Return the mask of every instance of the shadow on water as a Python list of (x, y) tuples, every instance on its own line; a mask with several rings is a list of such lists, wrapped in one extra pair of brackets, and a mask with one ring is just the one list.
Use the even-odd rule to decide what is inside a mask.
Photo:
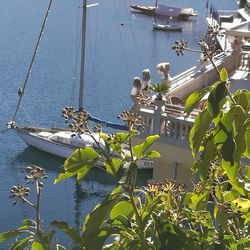
[(16, 155), (15, 159), (17, 162), (21, 162), (28, 165), (33, 164), (40, 166), (45, 169), (52, 172), (62, 172), (63, 168), (62, 166), (64, 162), (64, 159), (44, 152), (32, 147), (28, 147), (20, 153)]

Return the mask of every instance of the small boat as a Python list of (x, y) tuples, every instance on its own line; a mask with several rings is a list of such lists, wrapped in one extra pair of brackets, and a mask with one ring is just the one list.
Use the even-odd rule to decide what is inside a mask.
[[(28, 145), (36, 148), (40, 150), (63, 158), (67, 158), (78, 148), (84, 148), (89, 146), (95, 149), (98, 147), (97, 142), (104, 146), (102, 139), (98, 133), (92, 133), (92, 137), (87, 133), (77, 135), (68, 128), (45, 128), (33, 126), (34, 127), (24, 126), (20, 126), (16, 124), (16, 116), (19, 109), (22, 98), (24, 94), (25, 87), (27, 84), (35, 57), (37, 53), (48, 15), (50, 11), (52, 0), (50, 0), (47, 10), (34, 51), (30, 65), (27, 72), (23, 87), (19, 89), (18, 93), (19, 95), (19, 99), (12, 121), (8, 122), (8, 127), (15, 130), (16, 134)], [(84, 110), (83, 105), (84, 74), (85, 50), (86, 29), (87, 1), (83, 0), (82, 25), (81, 59), (79, 89), (79, 111)], [(151, 169), (153, 166), (153, 161), (150, 159), (144, 159), (138, 162), (138, 167), (141, 169)], [(127, 130), (127, 127), (120, 124), (112, 124), (104, 121), (91, 117), (94, 122), (105, 122), (106, 125), (115, 129), (122, 130)], [(126, 144), (123, 149), (125, 154), (130, 154)], [(97, 4), (88, 5), (89, 6), (93, 6)]]
[(154, 22), (153, 23), (153, 29), (161, 30), (166, 31), (172, 31), (181, 32), (183, 27), (180, 25), (175, 25), (165, 24), (161, 24)]
[(186, 18), (199, 15), (197, 14), (199, 13), (192, 8), (182, 8), (171, 6), (164, 5), (162, 4), (158, 4), (158, 2), (157, 0), (155, 6), (144, 6), (135, 4), (131, 4), (130, 6), (132, 11), (138, 12), (146, 15), (153, 16), (175, 17), (180, 18)]

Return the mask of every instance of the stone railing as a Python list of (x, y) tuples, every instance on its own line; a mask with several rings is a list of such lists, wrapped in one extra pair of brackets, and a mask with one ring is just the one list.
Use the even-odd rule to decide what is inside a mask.
[(161, 101), (155, 101), (154, 105), (148, 106), (144, 106), (139, 109), (139, 113), (142, 118), (142, 121), (144, 125), (144, 133), (151, 134), (159, 134), (160, 136), (164, 136), (180, 140), (188, 140), (190, 131), (194, 123), (195, 116), (201, 111), (199, 110), (194, 110), (189, 117), (186, 117), (183, 106), (168, 104)]
[[(180, 74), (173, 78), (169, 92), (170, 95), (176, 95), (182, 99), (186, 99), (189, 95), (191, 93), (207, 86), (217, 81), (219, 77), (216, 71), (213, 67), (211, 63), (210, 64), (193, 67), (186, 71)], [(227, 55), (221, 52), (215, 59), (215, 65), (220, 68), (226, 67), (229, 73), (238, 68), (240, 64), (240, 55), (233, 54)]]
[(240, 69), (244, 69), (249, 71), (250, 67), (250, 50), (248, 51), (242, 51), (241, 54), (241, 65)]

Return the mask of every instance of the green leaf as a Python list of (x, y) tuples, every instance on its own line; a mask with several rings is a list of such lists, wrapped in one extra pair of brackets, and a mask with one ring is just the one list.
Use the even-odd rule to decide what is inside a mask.
[(77, 179), (78, 181), (84, 178), (86, 175), (91, 169), (93, 167), (97, 165), (97, 161), (99, 160), (100, 156), (93, 148), (89, 147), (84, 147), (86, 148), (80, 148), (76, 149), (72, 155), (64, 162), (64, 167), (65, 173), (61, 173), (54, 181), (55, 184), (65, 179), (67, 179), (73, 176), (77, 175)]
[(35, 240), (34, 242), (33, 240), (32, 246), (32, 250), (46, 250), (40, 242)]
[(138, 145), (134, 146), (132, 150), (134, 155), (135, 155), (137, 159), (141, 158), (149, 148), (159, 137), (159, 135), (150, 135), (152, 136), (148, 136), (143, 143)]
[(102, 248), (102, 244), (104, 243), (102, 238), (98, 238), (99, 230), (100, 232), (101, 228), (109, 214), (111, 210), (119, 201), (121, 197), (123, 188), (119, 186), (113, 190), (111, 194), (104, 199), (101, 204), (97, 205), (93, 212), (90, 213), (86, 218), (83, 226), (84, 240), (86, 245), (86, 249), (89, 250), (96, 249), (100, 249)]
[(190, 198), (190, 196), (188, 197), (190, 200), (189, 204), (188, 204), (190, 209), (195, 210), (202, 210), (206, 209), (207, 205), (207, 203), (209, 196), (210, 193), (207, 191), (205, 191), (199, 194), (193, 193), (192, 193)]
[[(120, 169), (123, 165), (123, 163), (122, 159), (116, 158), (112, 158), (111, 160), (112, 164), (112, 166), (111, 166), (111, 164), (110, 163), (106, 161), (105, 160), (104, 165), (106, 168), (107, 172), (111, 174), (111, 175), (115, 175)], [(113, 168), (111, 167), (113, 166), (114, 167), (114, 171), (113, 172)]]
[(212, 217), (210, 211), (201, 210), (199, 211), (195, 211), (195, 216), (197, 221), (201, 222), (204, 226), (208, 228), (212, 228), (213, 226)]
[(58, 228), (65, 233), (72, 239), (76, 242), (80, 243), (79, 242), (81, 241), (81, 237), (77, 231), (73, 228), (69, 226), (67, 222), (59, 221), (54, 221), (50, 224)]
[(156, 93), (163, 93), (167, 91), (168, 91), (169, 87), (170, 87), (169, 84), (165, 83), (158, 83), (160, 84), (155, 83), (157, 84), (152, 84), (150, 85), (150, 89)]
[(206, 109), (200, 113), (198, 115), (195, 120), (194, 126), (192, 128), (190, 132), (189, 139), (191, 150), (192, 150), (193, 158), (196, 158), (196, 156), (198, 152), (202, 141), (209, 127), (212, 120), (212, 118)]
[(246, 176), (250, 181), (250, 166), (246, 166), (245, 168), (246, 170)]
[(191, 170), (195, 173), (196, 173), (201, 169), (202, 161), (200, 160), (195, 160), (193, 163)]
[(231, 202), (234, 204), (235, 208), (236, 209), (243, 213), (247, 213), (249, 211), (250, 205), (250, 200), (248, 199), (242, 198), (238, 198), (233, 201)]
[(78, 171), (77, 169), (76, 171), (72, 172), (60, 173), (58, 177), (54, 180), (54, 184), (56, 184), (63, 180), (67, 179), (75, 175), (77, 175)]
[(90, 164), (96, 164), (96, 163), (100, 157), (100, 156), (93, 148), (89, 147), (84, 147), (86, 148), (80, 148), (75, 150), (73, 154), (65, 161), (64, 166), (65, 171), (69, 172), (73, 172), (80, 169), (80, 168)]
[(229, 191), (227, 191), (223, 194), (225, 201), (231, 202), (232, 201), (240, 197), (240, 193), (237, 191), (233, 189)]
[(228, 74), (226, 69), (224, 68), (223, 67), (220, 71), (220, 80), (224, 82), (227, 82), (228, 80)]
[(138, 132), (137, 130), (133, 130), (129, 132), (131, 133), (125, 132), (119, 132), (114, 134), (114, 140), (110, 141), (109, 135), (101, 133), (101, 136), (105, 142), (108, 147), (109, 147), (115, 152), (116, 152), (120, 153), (122, 149), (124, 144), (126, 144), (128, 139), (138, 134)]
[(191, 239), (189, 239), (186, 235), (180, 228), (173, 224), (172, 224), (158, 216), (154, 216), (156, 223), (156, 229), (159, 235), (160, 240), (161, 244), (160, 250), (171, 249), (180, 249), (185, 250), (183, 249), (201, 250), (202, 248)]
[(221, 151), (223, 160), (229, 162), (230, 162), (231, 166), (235, 165), (234, 164), (234, 156), (235, 146), (235, 142), (233, 138), (232, 132), (231, 131), (228, 135), (226, 140), (222, 146)]
[(215, 137), (214, 139), (216, 144), (223, 144), (226, 140), (228, 135), (232, 130), (233, 126), (233, 122), (235, 118), (235, 114), (238, 110), (237, 106), (234, 106), (226, 113), (218, 123), (215, 132)]
[(190, 95), (187, 99), (185, 105), (185, 113), (187, 113), (187, 116), (190, 114), (195, 107), (206, 94), (210, 91), (211, 87), (209, 87), (211, 86), (207, 87), (201, 90), (195, 92)]
[(226, 228), (228, 223), (228, 220), (227, 215), (224, 209), (223, 208), (219, 208), (216, 206), (214, 210), (214, 216), (216, 220), (216, 227)]
[(121, 144), (126, 142), (130, 136), (131, 135), (127, 132), (117, 132), (119, 133), (115, 133), (115, 137), (117, 143), (118, 142)]
[(247, 113), (249, 112), (250, 106), (250, 91), (246, 90), (238, 89), (240, 90), (238, 90), (234, 93), (233, 97), (237, 104), (238, 105), (242, 106), (242, 107), (245, 111)]
[[(37, 244), (39, 247), (39, 243), (43, 248), (45, 250), (49, 249), (52, 243), (52, 240), (55, 233), (55, 230), (50, 230), (52, 231), (47, 234), (37, 234)], [(34, 249), (39, 249), (38, 247)]]
[(0, 243), (2, 243), (11, 238), (17, 237), (19, 235), (24, 233), (24, 232), (22, 229), (21, 231), (19, 227), (18, 229), (8, 231), (0, 234)]
[(153, 212), (154, 212), (157, 205), (157, 203), (158, 205), (161, 199), (161, 196), (159, 195), (155, 197), (152, 200), (149, 194), (148, 193), (145, 197), (147, 202), (146, 202), (145, 206), (143, 210), (142, 219), (144, 227), (148, 224), (148, 221), (152, 218), (150, 217)]
[(207, 109), (209, 113), (212, 117), (216, 117), (219, 114), (220, 110), (225, 102), (225, 98), (227, 95), (227, 90), (226, 83), (224, 82), (219, 82), (219, 84), (215, 87), (212, 90), (208, 98)]
[(160, 158), (161, 156), (159, 152), (155, 151), (151, 151), (147, 153), (146, 152), (145, 158)]
[(111, 224), (115, 227), (118, 227), (122, 229), (126, 230), (126, 229), (131, 227), (130, 218), (128, 218), (122, 215), (118, 215), (112, 222)]
[(133, 208), (132, 204), (128, 201), (122, 201), (118, 203), (117, 203), (113, 208), (110, 213), (110, 219), (114, 219), (120, 215), (124, 216), (125, 217), (131, 217), (133, 213)]
[(25, 238), (17, 241), (15, 244), (11, 245), (10, 250), (21, 250), (25, 249), (27, 243), (34, 237), (31, 236), (29, 236)]
[(249, 127), (250, 123), (250, 119), (249, 119), (244, 123), (243, 121), (240, 127), (240, 124), (237, 128), (237, 133), (235, 137), (236, 149), (234, 153), (234, 158), (236, 162), (240, 162), (240, 160), (242, 156), (242, 154), (244, 154), (247, 149), (246, 150), (246, 145), (250, 145), (249, 144), (247, 141), (247, 137), (246, 139), (247, 134), (247, 130)]
[(82, 167), (77, 173), (77, 181), (79, 181), (83, 179), (84, 179), (84, 178), (89, 172), (89, 171), (94, 167), (90, 165), (86, 165)]
[(22, 225), (25, 226), (30, 226), (28, 227), (32, 226), (35, 226), (36, 224), (37, 223), (33, 220), (29, 219), (25, 219), (22, 221)]
[(132, 162), (130, 163), (129, 163), (125, 165), (124, 166), (124, 170), (120, 178), (119, 183), (119, 184), (123, 184), (128, 183), (128, 180), (129, 182), (131, 176), (133, 176), (138, 169), (138, 165), (136, 163)]
[(201, 156), (201, 163), (199, 166), (198, 172), (200, 175), (201, 180), (205, 180), (206, 179), (208, 175), (208, 171), (209, 169), (210, 163), (213, 159), (215, 154), (216, 148), (214, 144), (213, 137), (211, 134), (205, 141), (204, 146), (204, 150)]
[(246, 149), (244, 152), (244, 156), (248, 158), (250, 158), (250, 133), (249, 118), (247, 122), (246, 122), (248, 125), (246, 129), (245, 135)]
[(222, 166), (226, 172), (227, 173), (229, 180), (230, 178), (230, 184), (232, 180), (234, 183), (236, 176), (237, 172), (240, 167), (240, 165), (236, 163), (233, 166), (230, 161), (225, 161), (223, 158), (222, 162)]

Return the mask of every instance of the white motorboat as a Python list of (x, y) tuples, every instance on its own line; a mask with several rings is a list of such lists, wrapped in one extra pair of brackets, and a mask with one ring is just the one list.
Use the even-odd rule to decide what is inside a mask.
[(180, 25), (161, 24), (154, 22), (153, 23), (153, 29), (161, 30), (166, 31), (172, 31), (181, 32), (183, 27)]

